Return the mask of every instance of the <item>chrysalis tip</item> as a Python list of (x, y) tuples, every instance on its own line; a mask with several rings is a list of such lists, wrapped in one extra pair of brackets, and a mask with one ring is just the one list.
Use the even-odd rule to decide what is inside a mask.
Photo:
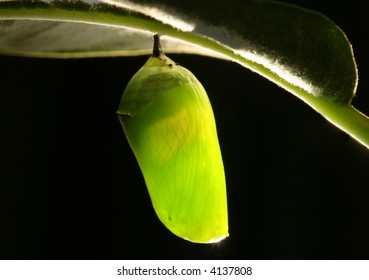
[(217, 243), (223, 240), (229, 236), (227, 235), (223, 235), (225, 236), (222, 236), (218, 238), (212, 238), (212, 239), (207, 242), (209, 243)]

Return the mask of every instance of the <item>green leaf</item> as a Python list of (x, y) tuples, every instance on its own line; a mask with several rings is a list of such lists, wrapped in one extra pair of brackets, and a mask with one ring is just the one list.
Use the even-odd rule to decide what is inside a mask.
[(351, 47), (344, 33), (332, 21), (322, 14), (295, 6), (277, 2), (235, 0), (231, 1), (175, 1), (171, 0), (149, 1), (136, 0), (128, 2), (123, 1), (58, 1), (50, 2), (22, 1), (0, 2), (0, 53), (7, 54), (46, 57), (72, 57), (128, 55), (134, 55), (150, 53), (152, 33), (159, 33), (167, 36), (168, 42), (164, 46), (165, 52), (183, 52), (214, 56), (234, 61), (260, 74), (279, 85), (303, 100), (333, 123), (348, 133), (369, 148), (369, 120), (351, 107), (350, 103), (355, 93), (357, 84), (357, 70)]

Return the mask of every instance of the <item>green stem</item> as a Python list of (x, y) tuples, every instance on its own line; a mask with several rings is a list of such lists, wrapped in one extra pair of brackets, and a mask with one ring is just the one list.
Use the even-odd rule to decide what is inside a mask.
[(342, 105), (333, 103), (325, 102), (319, 102), (319, 105), (312, 105), (317, 111), (323, 115), (326, 119), (339, 128), (344, 131), (364, 146), (369, 149), (369, 118), (350, 105)]

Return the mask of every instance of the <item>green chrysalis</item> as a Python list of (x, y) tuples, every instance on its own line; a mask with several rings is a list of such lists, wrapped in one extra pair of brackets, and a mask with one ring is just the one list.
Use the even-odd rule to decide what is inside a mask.
[(193, 242), (202, 243), (209, 243), (216, 242), (228, 236), (228, 225), (226, 191), (224, 168), (221, 155), (212, 108), (207, 95), (202, 85), (190, 71), (178, 65), (166, 56), (161, 49), (159, 36), (154, 34), (154, 47), (152, 55), (141, 69), (130, 80), (124, 92), (117, 112), (128, 141), (138, 162), (144, 177), (153, 206), (161, 222), (176, 235)]

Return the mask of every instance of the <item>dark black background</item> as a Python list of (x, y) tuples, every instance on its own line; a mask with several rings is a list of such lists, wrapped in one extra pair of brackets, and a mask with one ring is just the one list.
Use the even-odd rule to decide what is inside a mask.
[[(190, 243), (171, 234), (158, 220), (153, 209), (141, 174), (115, 114), (124, 88), (130, 78), (146, 61), (148, 57), (63, 60), (0, 57), (0, 163), (0, 259), (343, 259), (369, 259), (369, 192), (368, 187), (369, 151), (329, 123), (300, 100), (266, 80), (236, 64), (204, 57), (181, 55), (169, 56), (193, 72), (207, 89), (215, 113), (226, 172), (229, 210), (230, 237), (219, 244), (203, 245)], [(368, 64), (365, 9), (354, 1), (290, 1), (325, 13), (345, 31), (353, 45), (359, 69), (360, 81), (354, 105), (369, 115)]]

